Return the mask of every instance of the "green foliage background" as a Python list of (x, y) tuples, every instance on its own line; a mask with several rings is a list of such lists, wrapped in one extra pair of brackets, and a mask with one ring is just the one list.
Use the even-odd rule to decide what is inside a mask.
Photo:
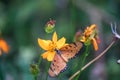
[[(101, 40), (101, 44), (100, 51), (104, 50), (110, 43), (112, 39), (113, 36), (110, 27), (110, 23), (112, 22), (116, 22), (118, 26), (118, 34), (120, 30), (119, 24), (120, 25), (119, 21), (120, 19), (120, 0), (68, 0), (0, 0), (0, 31), (2, 32), (1, 37), (5, 39), (8, 43), (10, 47), (10, 50), (8, 55), (4, 54), (0, 57), (0, 80), (33, 80), (33, 76), (31, 74), (29, 69), (29, 65), (32, 63), (38, 62), (40, 55), (43, 51), (40, 48), (37, 42), (37, 38), (50, 39), (52, 35), (53, 34), (49, 34), (45, 33), (44, 28), (47, 21), (49, 21), (49, 18), (56, 20), (56, 24), (55, 29), (59, 37), (59, 38), (63, 36), (67, 38), (67, 42), (69, 43), (74, 41), (74, 37), (75, 33), (79, 30), (84, 30), (85, 27), (94, 23), (99, 26), (98, 27)], [(120, 78), (119, 76), (120, 72), (120, 65), (115, 62), (119, 59), (120, 59), (120, 41), (118, 41), (107, 53), (102, 61), (104, 62), (105, 74), (106, 76), (107, 74), (107, 80), (119, 80)], [(66, 80), (75, 72), (80, 68), (76, 65), (81, 62), (79, 61), (79, 57), (74, 58), (76, 59), (71, 60), (68, 64), (68, 70), (60, 74), (59, 78), (52, 78), (48, 77), (48, 80)], [(40, 73), (38, 77), (38, 80), (45, 80), (46, 76), (46, 71), (48, 62), (46, 60), (42, 60), (41, 62), (40, 69)], [(79, 79), (82, 80), (90, 80), (90, 78), (91, 72), (94, 67), (94, 65), (92, 65), (82, 73)], [(90, 56), (88, 57), (88, 61), (92, 59), (93, 59), (94, 51), (91, 47)], [(100, 76), (103, 77), (105, 76)]]

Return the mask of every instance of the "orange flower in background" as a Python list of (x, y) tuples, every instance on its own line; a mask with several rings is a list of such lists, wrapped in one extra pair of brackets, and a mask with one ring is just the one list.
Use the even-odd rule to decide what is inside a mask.
[(47, 51), (45, 52), (41, 55), (43, 58), (43, 59), (47, 59), (48, 61), (52, 61), (54, 57), (56, 52), (55, 49), (59, 50), (59, 49), (65, 45), (66, 40), (63, 36), (60, 40), (58, 40), (56, 32), (54, 32), (52, 39), (53, 40), (45, 40), (38, 38), (38, 43), (41, 48)]
[(80, 41), (86, 43), (84, 44), (89, 45), (91, 42), (93, 45), (95, 50), (97, 51), (98, 49), (99, 38), (97, 34), (97, 28), (96, 30), (97, 26), (94, 24), (92, 25), (91, 26), (86, 28), (83, 34), (80, 39)]
[(91, 26), (86, 28), (83, 34), (87, 37), (88, 37), (92, 34), (93, 34), (94, 31), (96, 27), (96, 25), (94, 24), (92, 25)]
[(8, 53), (9, 49), (9, 47), (7, 43), (4, 39), (0, 39), (0, 55), (2, 55), (2, 51), (6, 53)]

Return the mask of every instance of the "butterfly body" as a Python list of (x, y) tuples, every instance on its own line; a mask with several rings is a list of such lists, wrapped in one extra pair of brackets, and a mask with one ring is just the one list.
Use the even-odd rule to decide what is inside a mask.
[(84, 45), (80, 42), (75, 42), (77, 43), (74, 43), (67, 45), (63, 47), (59, 50), (56, 50), (56, 53), (52, 62), (51, 63), (49, 70), (49, 72), (48, 72), (51, 77), (54, 77), (58, 75), (58, 74), (66, 69), (67, 63), (69, 60), (70, 59), (74, 57), (75, 57), (76, 54), (80, 51), (83, 46)]

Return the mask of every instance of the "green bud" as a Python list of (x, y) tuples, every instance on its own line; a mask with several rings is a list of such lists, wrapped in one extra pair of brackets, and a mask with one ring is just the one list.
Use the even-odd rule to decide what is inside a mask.
[(48, 21), (45, 27), (45, 32), (48, 33), (52, 33), (54, 30), (55, 24), (55, 20), (51, 20), (50, 18), (50, 21)]
[(30, 72), (35, 76), (37, 76), (39, 72), (39, 68), (37, 64), (31, 64), (30, 67)]

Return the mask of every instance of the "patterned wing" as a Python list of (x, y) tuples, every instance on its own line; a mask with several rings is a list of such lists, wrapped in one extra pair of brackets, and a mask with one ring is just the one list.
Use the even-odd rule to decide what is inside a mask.
[(52, 77), (54, 77), (58, 75), (61, 71), (65, 69), (67, 64), (65, 64), (69, 61), (68, 60), (74, 57), (82, 47), (83, 46), (81, 42), (75, 42), (77, 43), (73, 43), (65, 46), (60, 49), (61, 50), (56, 51), (56, 52), (55, 56), (50, 66), (49, 71), (49, 75)]
[(77, 43), (73, 43), (61, 48), (60, 50), (61, 52), (61, 56), (67, 63), (68, 61), (68, 60), (74, 57), (80, 50), (83, 46), (84, 45), (80, 42), (75, 42)]
[(61, 57), (59, 54), (55, 54), (54, 60), (52, 62), (49, 69), (49, 72), (48, 72), (51, 77), (54, 77), (58, 75), (61, 71), (65, 69), (66, 65), (66, 63)]

